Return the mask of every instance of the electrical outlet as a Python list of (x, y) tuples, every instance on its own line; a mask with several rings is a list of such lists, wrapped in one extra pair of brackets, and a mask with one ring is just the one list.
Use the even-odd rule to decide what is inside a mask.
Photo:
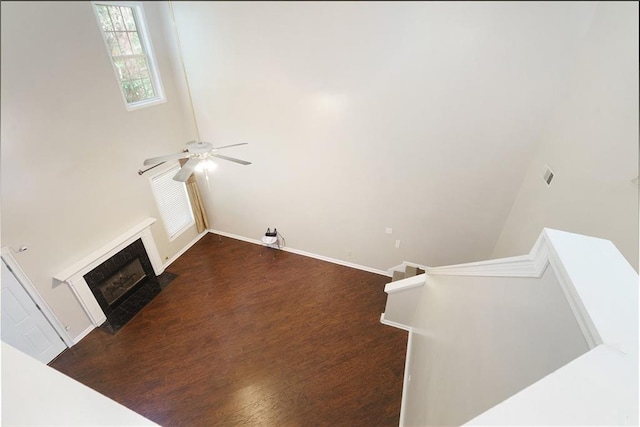
[(388, 234), (392, 234), (392, 228), (388, 227), (386, 228), (385, 229), (385, 233)]
[(400, 240), (396, 240), (395, 243), (395, 248), (400, 248)]

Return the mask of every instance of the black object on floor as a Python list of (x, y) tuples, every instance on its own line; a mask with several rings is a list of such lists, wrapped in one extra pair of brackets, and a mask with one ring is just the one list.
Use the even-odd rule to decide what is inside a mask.
[(177, 276), (177, 275), (166, 271), (157, 277), (160, 286), (163, 291)]

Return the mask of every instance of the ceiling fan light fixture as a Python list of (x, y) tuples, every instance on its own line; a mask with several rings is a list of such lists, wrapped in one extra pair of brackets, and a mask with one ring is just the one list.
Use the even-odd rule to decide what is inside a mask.
[(196, 172), (206, 172), (213, 171), (218, 167), (217, 163), (212, 160), (207, 158), (208, 159), (201, 160), (197, 166), (195, 167)]
[[(211, 143), (205, 142), (197, 142), (193, 141), (188, 144), (187, 149), (178, 153), (147, 159), (144, 161), (144, 165), (157, 165), (171, 160), (184, 159), (188, 159), (183, 165), (179, 172), (175, 175), (174, 180), (182, 182), (186, 182), (191, 174), (196, 171), (200, 172), (205, 171), (214, 170), (218, 165), (210, 159), (220, 159), (243, 165), (250, 165), (251, 162), (219, 154), (217, 150), (238, 146), (247, 145), (247, 143), (238, 143), (215, 148)], [(145, 172), (139, 171), (140, 175)]]

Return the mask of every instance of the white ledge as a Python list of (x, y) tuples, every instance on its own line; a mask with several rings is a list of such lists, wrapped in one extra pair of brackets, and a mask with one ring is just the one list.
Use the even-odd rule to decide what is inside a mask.
[(419, 275), (413, 276), (386, 284), (384, 289), (385, 293), (389, 294), (422, 286), (426, 283), (426, 274), (424, 273)]
[(86, 267), (121, 245), (133, 236), (140, 234), (144, 229), (149, 227), (156, 222), (156, 218), (148, 218), (142, 222), (90, 254), (59, 273), (52, 277), (60, 282), (64, 282), (71, 278)]

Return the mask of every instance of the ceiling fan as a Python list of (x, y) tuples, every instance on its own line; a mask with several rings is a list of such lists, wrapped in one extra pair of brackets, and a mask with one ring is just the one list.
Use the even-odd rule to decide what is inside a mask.
[(250, 165), (251, 162), (222, 155), (217, 152), (218, 150), (231, 147), (243, 145), (247, 145), (247, 143), (241, 143), (228, 145), (220, 147), (213, 147), (212, 143), (191, 141), (186, 149), (181, 152), (147, 159), (143, 161), (145, 166), (154, 165), (156, 166), (167, 161), (188, 158), (187, 162), (180, 169), (173, 179), (182, 182), (186, 182), (201, 161), (204, 161), (210, 158), (218, 158), (245, 165)]

